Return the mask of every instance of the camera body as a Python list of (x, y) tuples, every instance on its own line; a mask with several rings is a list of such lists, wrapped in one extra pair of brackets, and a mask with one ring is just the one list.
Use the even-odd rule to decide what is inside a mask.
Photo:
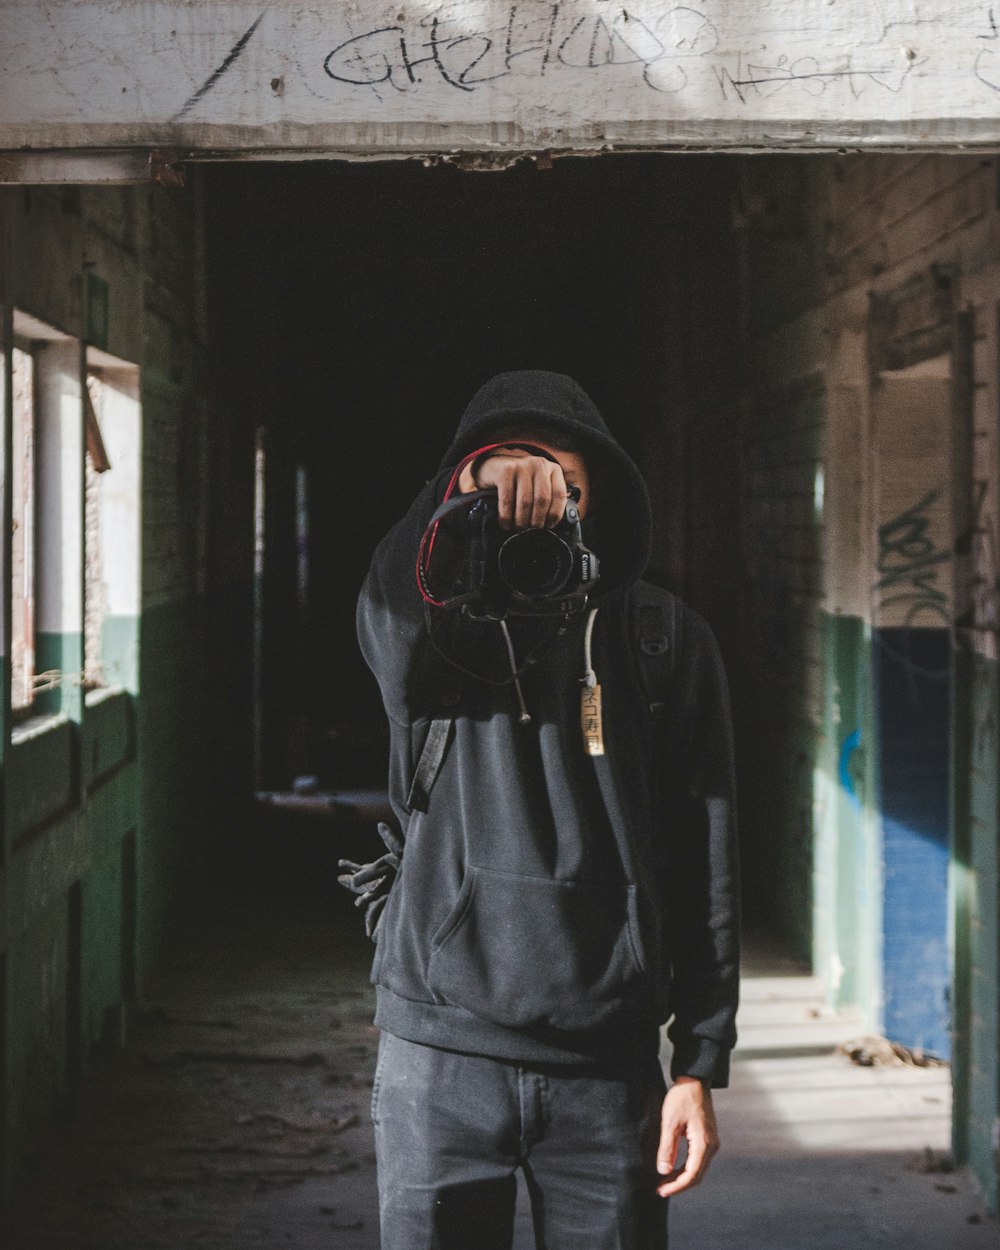
[(477, 618), (501, 619), (507, 615), (561, 615), (583, 607), (599, 576), (598, 556), (583, 543), (579, 507), (580, 489), (571, 485), (563, 518), (553, 527), (521, 529), (510, 533), (499, 527), (496, 492), (490, 491), (466, 512), (466, 587), (474, 596), (463, 606), (466, 613)]

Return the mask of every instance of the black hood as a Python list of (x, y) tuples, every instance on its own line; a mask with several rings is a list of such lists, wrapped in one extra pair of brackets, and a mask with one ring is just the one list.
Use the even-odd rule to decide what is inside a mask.
[(477, 391), (463, 413), (454, 440), (442, 461), (441, 468), (453, 467), (463, 456), (488, 442), (490, 430), (518, 420), (567, 432), (578, 441), (597, 492), (596, 506), (584, 523), (584, 530), (601, 560), (601, 595), (625, 587), (642, 575), (650, 555), (651, 515), (648, 491), (636, 465), (611, 434), (595, 404), (575, 380), (566, 375), (542, 370), (509, 371), (494, 376)]

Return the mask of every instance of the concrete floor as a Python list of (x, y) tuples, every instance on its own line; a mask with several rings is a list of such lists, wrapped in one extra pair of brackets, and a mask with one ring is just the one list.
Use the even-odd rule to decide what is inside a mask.
[[(376, 1039), (367, 971), (370, 949), (347, 894), (317, 885), (317, 872), (291, 874), (276, 862), (263, 872), (234, 876), (220, 905), (186, 936), (175, 959), (146, 990), (127, 1051), (95, 1052), (73, 1117), (53, 1128), (18, 1180), (19, 1202), (0, 1228), (4, 1250), (277, 1250), (377, 1250), (376, 1187), (368, 1111)], [(704, 1185), (671, 1203), (673, 1250), (863, 1250), (898, 1246), (913, 1250), (996, 1250), (1000, 1232), (965, 1176), (947, 1171), (949, 1085), (947, 1068), (860, 1068), (834, 1051), (834, 1044), (858, 1033), (857, 1020), (826, 1015), (815, 982), (756, 947), (748, 955), (732, 1086), (714, 1095), (724, 1145)], [(517, 1220), (517, 1250), (533, 1246), (523, 1203)]]

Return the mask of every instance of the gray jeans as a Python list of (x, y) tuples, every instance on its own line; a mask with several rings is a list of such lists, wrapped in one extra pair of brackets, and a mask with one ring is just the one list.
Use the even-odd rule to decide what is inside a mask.
[(372, 1099), (378, 1173), (382, 1250), (511, 1250), (518, 1167), (524, 1171), (538, 1250), (667, 1250), (667, 1203), (655, 1193), (655, 1161), (665, 1080), (658, 1060), (596, 1068), (528, 1064), (452, 1052), (410, 1042), (385, 1032), (381, 1033)]

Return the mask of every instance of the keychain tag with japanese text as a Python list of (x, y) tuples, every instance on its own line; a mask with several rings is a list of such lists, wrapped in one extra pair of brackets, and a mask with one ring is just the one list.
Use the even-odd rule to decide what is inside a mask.
[(596, 684), (592, 686), (583, 686), (581, 693), (581, 722), (585, 752), (592, 756), (604, 755), (601, 691), (600, 685)]

